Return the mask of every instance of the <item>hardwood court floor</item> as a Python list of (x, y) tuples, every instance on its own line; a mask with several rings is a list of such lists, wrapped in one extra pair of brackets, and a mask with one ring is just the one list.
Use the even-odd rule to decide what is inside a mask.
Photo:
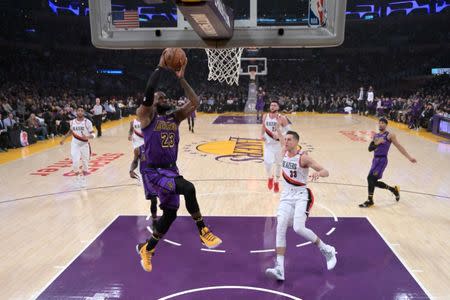
[[(448, 255), (450, 243), (450, 144), (436, 137), (407, 130), (393, 124), (388, 129), (397, 134), (399, 140), (419, 163), (413, 165), (392, 146), (389, 157), (389, 164), (382, 180), (389, 184), (400, 184), (402, 191), (401, 200), (398, 204), (387, 190), (375, 190), (376, 207), (368, 209), (358, 209), (358, 204), (367, 198), (366, 178), (373, 155), (367, 151), (370, 132), (377, 130), (377, 121), (363, 116), (301, 114), (289, 116), (293, 129), (300, 133), (302, 147), (311, 150), (311, 155), (331, 172), (329, 177), (309, 185), (315, 193), (316, 203), (311, 216), (367, 216), (407, 267), (433, 298), (450, 299), (450, 259)], [(141, 187), (127, 175), (132, 155), (131, 145), (127, 140), (128, 122), (122, 122), (106, 131), (103, 137), (92, 141), (92, 149), (95, 154), (91, 165), (93, 172), (88, 178), (88, 188), (81, 190), (74, 186), (68, 162), (70, 142), (62, 146), (48, 145), (47, 149), (22, 159), (0, 164), (0, 256), (0, 299), (26, 299), (37, 296), (44, 286), (57, 274), (96, 236), (118, 215), (148, 215), (148, 206)], [(263, 166), (260, 162), (261, 144), (256, 140), (260, 134), (260, 124), (233, 124), (237, 121), (225, 118), (224, 124), (212, 124), (218, 115), (200, 115), (196, 122), (194, 135), (188, 131), (186, 122), (181, 125), (181, 141), (179, 149), (179, 167), (185, 178), (194, 182), (203, 214), (213, 216), (274, 216), (279, 196), (267, 190)], [(179, 214), (188, 215), (183, 202)]]

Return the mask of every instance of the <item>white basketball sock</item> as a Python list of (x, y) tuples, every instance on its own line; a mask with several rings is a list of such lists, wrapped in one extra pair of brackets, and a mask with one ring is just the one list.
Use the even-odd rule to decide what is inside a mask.
[(318, 245), (317, 245), (320, 250), (325, 250), (327, 245), (321, 240), (320, 240)]
[(277, 265), (284, 269), (284, 255), (281, 255), (277, 254), (277, 259), (276, 257)]

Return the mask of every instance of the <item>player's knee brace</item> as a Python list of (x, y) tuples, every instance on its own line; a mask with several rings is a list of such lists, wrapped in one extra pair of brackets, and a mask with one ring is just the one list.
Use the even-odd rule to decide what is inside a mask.
[(177, 211), (172, 209), (163, 209), (163, 213), (156, 225), (156, 230), (154, 234), (160, 236), (158, 237), (162, 237), (169, 229), (174, 220), (176, 219), (177, 215)]

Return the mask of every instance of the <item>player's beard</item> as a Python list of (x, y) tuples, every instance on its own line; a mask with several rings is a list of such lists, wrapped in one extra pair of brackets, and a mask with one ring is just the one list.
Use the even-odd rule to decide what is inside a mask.
[(157, 104), (156, 107), (157, 112), (159, 115), (163, 115), (168, 111), (171, 109), (171, 105), (167, 104)]

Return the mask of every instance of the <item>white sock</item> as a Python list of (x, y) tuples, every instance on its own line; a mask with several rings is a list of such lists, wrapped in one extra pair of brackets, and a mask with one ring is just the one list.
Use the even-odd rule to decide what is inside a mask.
[(327, 246), (325, 243), (324, 244), (322, 240), (320, 240), (318, 246), (319, 249), (322, 250), (326, 250), (326, 246)]
[(284, 269), (284, 255), (277, 255), (277, 260), (276, 258), (277, 264), (277, 265)]

